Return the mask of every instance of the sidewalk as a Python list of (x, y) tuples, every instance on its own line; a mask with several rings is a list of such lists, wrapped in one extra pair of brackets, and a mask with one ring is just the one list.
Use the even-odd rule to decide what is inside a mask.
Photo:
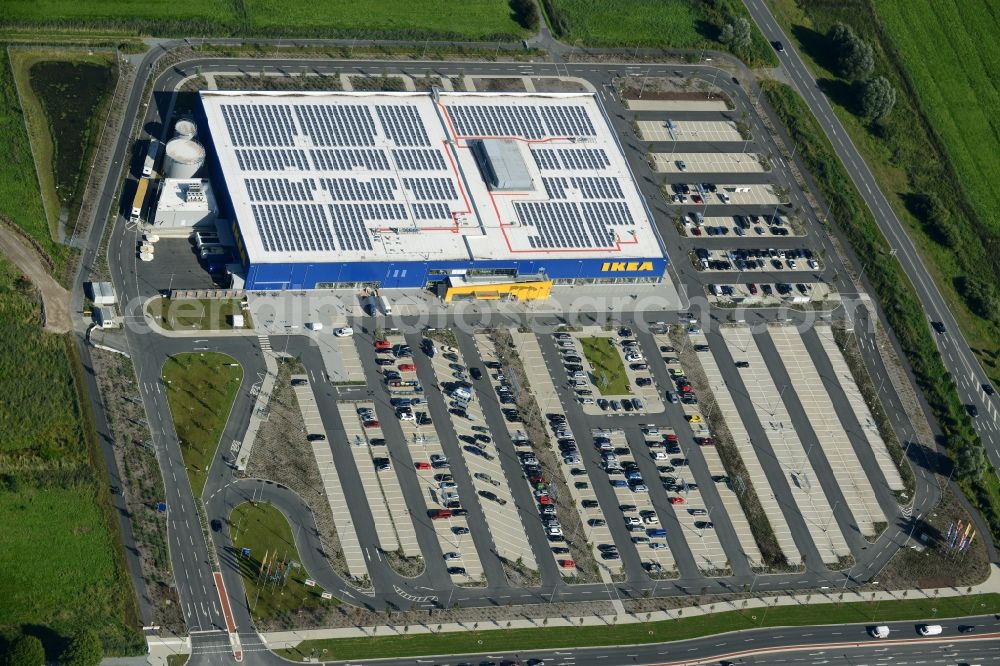
[[(903, 600), (901, 592), (845, 592), (842, 600), (838, 589), (820, 590), (809, 594), (748, 599), (744, 607), (742, 600), (726, 603), (718, 602), (711, 604), (718, 609), (712, 612), (795, 605)], [(625, 613), (622, 606), (615, 604), (617, 615), (575, 617), (565, 616), (548, 618), (544, 626), (548, 628), (559, 627), (604, 626), (611, 624), (629, 624), (676, 619), (680, 617), (694, 617), (709, 614), (702, 606), (632, 615)], [(260, 636), (270, 650), (290, 648), (305, 640), (366, 637), (404, 634), (402, 626), (375, 626), (264, 633)], [(972, 593), (966, 592), (966, 588), (944, 588), (924, 590), (910, 590), (905, 599), (963, 596), (982, 593), (1000, 593), (1000, 567), (994, 565), (989, 578), (980, 585), (972, 587)], [(431, 627), (423, 624), (409, 625), (405, 635), (469, 631), (472, 627), (463, 623), (447, 623)], [(527, 620), (523, 619), (490, 623), (478, 622), (477, 630), (542, 628), (542, 620)]]
[(271, 350), (269, 340), (266, 336), (258, 336), (259, 338), (262, 355), (265, 362), (266, 372), (259, 384), (255, 383), (251, 388), (251, 394), (256, 394), (256, 400), (250, 418), (246, 432), (240, 441), (238, 451), (236, 455), (236, 466), (241, 471), (245, 471), (255, 438), (262, 422), (266, 420), (268, 403), (277, 377), (278, 367), (274, 352)]

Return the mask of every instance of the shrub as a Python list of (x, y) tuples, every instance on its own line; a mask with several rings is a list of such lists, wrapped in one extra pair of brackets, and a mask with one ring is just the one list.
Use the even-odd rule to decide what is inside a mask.
[(91, 628), (81, 631), (75, 635), (61, 655), (60, 662), (61, 666), (98, 666), (104, 657), (103, 647), (97, 634)]
[(44, 648), (40, 640), (34, 636), (22, 635), (13, 641), (5, 660), (6, 666), (42, 666), (45, 662), (45, 653)]

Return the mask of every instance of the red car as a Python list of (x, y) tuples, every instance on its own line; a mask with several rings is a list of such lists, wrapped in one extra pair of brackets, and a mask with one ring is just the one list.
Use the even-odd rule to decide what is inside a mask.
[(697, 194), (693, 194), (692, 193), (691, 198), (694, 203), (703, 203), (703, 200), (701, 196)]
[(387, 350), (391, 348), (391, 343), (387, 340), (375, 340), (374, 346), (376, 350)]
[(750, 294), (754, 295), (758, 293), (758, 289), (756, 285), (753, 283), (749, 283), (748, 287)]
[(681, 504), (685, 503), (685, 499), (681, 497), (670, 497), (668, 501), (672, 504)]
[(669, 434), (665, 435), (665, 440), (669, 442), (677, 442), (679, 437), (675, 434), (670, 433), (672, 434)]
[(370, 420), (364, 422), (364, 427), (367, 428), (379, 428), (381, 423), (377, 420)]
[(452, 511), (447, 509), (433, 509), (428, 511), (430, 518), (434, 520), (447, 519), (452, 517)]
[(431, 469), (431, 465), (427, 462), (416, 462), (415, 464), (415, 468), (419, 470), (424, 470)]
[(398, 367), (400, 371), (415, 371), (416, 369), (415, 365), (411, 363), (402, 363)]
[(714, 445), (714, 440), (710, 437), (703, 437), (699, 438), (696, 438), (697, 443), (702, 446), (709, 446)]
[(559, 564), (562, 568), (571, 569), (575, 568), (575, 562), (571, 559), (566, 559), (562, 560), (559, 560)]
[(547, 495), (543, 495), (538, 498), (539, 505), (548, 505), (553, 504), (553, 500)]

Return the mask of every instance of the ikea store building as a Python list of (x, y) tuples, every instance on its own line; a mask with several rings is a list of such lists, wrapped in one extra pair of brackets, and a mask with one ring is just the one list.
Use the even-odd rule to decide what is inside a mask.
[(658, 282), (664, 277), (667, 261), (664, 246), (602, 107), (592, 94), (508, 94), (436, 92), (425, 93), (277, 92), (202, 91), (200, 98), (202, 138), (206, 142), (221, 218), (231, 220), (247, 290), (318, 289), (349, 287), (404, 288), (425, 287), (446, 281), (469, 284)]

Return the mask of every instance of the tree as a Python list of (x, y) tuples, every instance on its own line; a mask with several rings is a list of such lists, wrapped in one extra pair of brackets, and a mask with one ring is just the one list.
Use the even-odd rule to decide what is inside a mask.
[(6, 656), (5, 661), (6, 666), (43, 666), (46, 658), (44, 648), (40, 640), (34, 636), (22, 635), (13, 641)]
[(534, 31), (538, 29), (540, 22), (539, 12), (534, 0), (510, 0), (509, 5), (515, 21), (526, 29)]
[(884, 77), (880, 76), (860, 83), (860, 109), (863, 116), (874, 121), (879, 121), (885, 119), (891, 111), (896, 101), (896, 88)]
[(874, 54), (871, 45), (864, 41), (848, 26), (838, 21), (828, 31), (827, 38), (831, 45), (835, 59), (835, 69), (839, 75), (849, 80), (860, 80), (868, 78), (874, 69)]
[(103, 648), (99, 636), (91, 629), (85, 629), (74, 635), (70, 642), (61, 655), (59, 663), (63, 666), (96, 666), (100, 663), (104, 656)]
[(960, 292), (972, 311), (982, 318), (994, 321), (1000, 321), (1000, 294), (995, 286), (990, 282), (979, 277), (970, 276), (962, 278), (960, 285)]
[(752, 29), (748, 20), (743, 17), (737, 17), (736, 19), (724, 25), (719, 36), (719, 41), (729, 47), (731, 51), (741, 58), (745, 56), (749, 50), (752, 44)]

